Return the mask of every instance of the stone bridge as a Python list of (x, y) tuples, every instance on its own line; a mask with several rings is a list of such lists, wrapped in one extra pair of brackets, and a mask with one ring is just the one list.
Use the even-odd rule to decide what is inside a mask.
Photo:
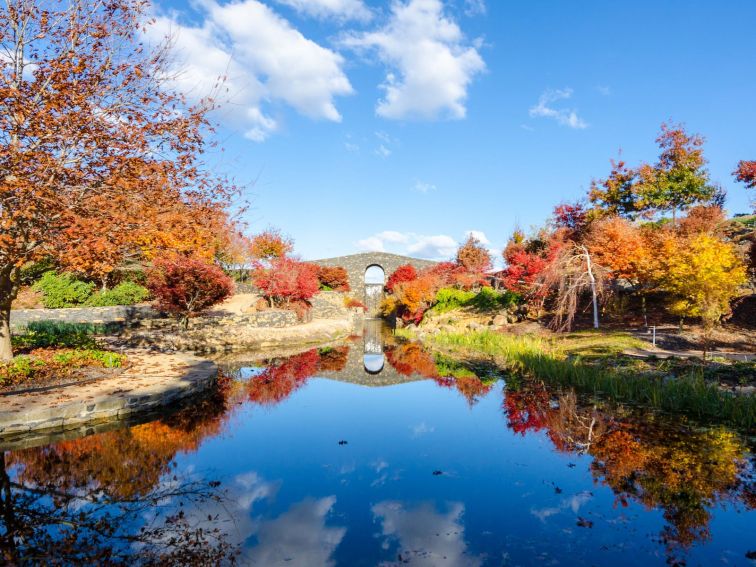
[(437, 262), (381, 252), (366, 252), (345, 256), (316, 260), (312, 263), (323, 266), (342, 267), (346, 269), (348, 275), (350, 287), (355, 297), (365, 302), (368, 307), (368, 314), (373, 316), (382, 296), (383, 285), (388, 277), (399, 267), (406, 264), (412, 265), (418, 270), (433, 266)]

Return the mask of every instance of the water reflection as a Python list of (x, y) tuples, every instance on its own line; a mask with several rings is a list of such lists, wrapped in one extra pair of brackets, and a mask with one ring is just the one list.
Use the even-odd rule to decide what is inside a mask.
[[(398, 342), (374, 329), (362, 340), (265, 360), (236, 361), (213, 394), (152, 422), (4, 453), (0, 487), (0, 544), (5, 562), (23, 564), (54, 556), (62, 563), (212, 564), (233, 562), (256, 565), (491, 565), (537, 562), (633, 564), (639, 562), (743, 563), (754, 522), (755, 495), (752, 456), (742, 436), (725, 428), (696, 428), (684, 422), (576, 397), (572, 392), (550, 389), (540, 382), (510, 378), (505, 383), (485, 368), (470, 366), (430, 352), (418, 344)], [(385, 356), (380, 374), (370, 374), (364, 356)]]
[(445, 512), (440, 512), (430, 503), (424, 503), (408, 509), (404, 503), (397, 501), (383, 501), (372, 507), (372, 512), (377, 521), (381, 524), (383, 540), (380, 546), (385, 550), (391, 550), (398, 562), (427, 567), (442, 566), (477, 566), (482, 564), (482, 559), (468, 554), (464, 536), (465, 530), (462, 522), (465, 509), (464, 504), (459, 502), (447, 503)]
[(101, 561), (116, 564), (135, 560), (144, 563), (163, 562), (212, 562), (232, 558), (236, 552), (226, 543), (221, 527), (209, 525), (200, 527), (189, 521), (181, 509), (206, 505), (224, 498), (219, 482), (173, 470), (173, 460), (179, 451), (196, 451), (204, 438), (218, 434), (226, 417), (226, 392), (221, 384), (216, 393), (201, 400), (198, 406), (151, 423), (51, 445), (4, 453), (0, 475), (2, 531), (0, 547), (4, 561), (13, 564), (35, 563), (41, 558), (57, 558), (63, 563), (95, 564)]

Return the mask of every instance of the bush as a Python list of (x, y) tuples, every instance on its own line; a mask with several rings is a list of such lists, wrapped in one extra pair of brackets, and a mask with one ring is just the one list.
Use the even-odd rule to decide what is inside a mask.
[(393, 293), (395, 287), (399, 284), (416, 280), (418, 276), (416, 269), (411, 264), (407, 264), (398, 267), (389, 277), (385, 286), (386, 290)]
[(45, 258), (39, 261), (27, 263), (21, 269), (19, 279), (22, 286), (31, 286), (36, 282), (47, 272), (55, 270), (56, 266), (54, 261), (50, 258)]
[(481, 311), (490, 311), (503, 308), (508, 308), (517, 305), (520, 301), (520, 295), (508, 291), (501, 293), (489, 288), (484, 287), (480, 291), (469, 303), (470, 306)]
[(75, 307), (84, 305), (92, 294), (95, 286), (94, 284), (77, 280), (71, 275), (66, 273), (60, 274), (50, 271), (44, 274), (39, 281), (35, 283), (32, 289), (43, 294), (42, 302), (45, 308), (58, 308)]
[(473, 292), (455, 288), (442, 288), (437, 293), (435, 299), (435, 304), (432, 310), (437, 313), (443, 313), (466, 306), (477, 295)]
[(484, 287), (478, 292), (467, 291), (455, 288), (442, 288), (437, 292), (433, 308), (433, 312), (438, 313), (444, 313), (456, 309), (466, 307), (470, 307), (482, 311), (491, 311), (503, 308), (513, 307), (519, 303), (520, 297), (516, 294), (508, 291), (503, 293), (494, 290), (488, 287)]
[(254, 282), (266, 299), (270, 301), (273, 306), (283, 306), (300, 301), (307, 301), (319, 291), (318, 269), (316, 265), (285, 257), (271, 260), (270, 267), (257, 269), (253, 275)]
[(320, 284), (320, 288), (324, 290), (331, 290), (343, 292), (347, 292), (350, 291), (348, 276), (346, 269), (342, 267), (337, 267), (323, 266), (318, 268), (318, 274), (317, 276)]
[(149, 290), (139, 284), (128, 281), (124, 281), (113, 288), (109, 290), (98, 292), (92, 295), (87, 301), (87, 306), (106, 306), (133, 305), (141, 302), (149, 297)]
[(177, 316), (186, 326), (189, 318), (194, 316), (223, 301), (233, 293), (234, 287), (233, 281), (217, 266), (198, 259), (179, 256), (172, 258), (157, 259), (149, 271), (147, 285), (149, 290), (156, 299), (159, 308)]
[(364, 311), (368, 311), (366, 305), (362, 302), (354, 298), (350, 297), (346, 297), (344, 300), (344, 304), (346, 308), (360, 308)]

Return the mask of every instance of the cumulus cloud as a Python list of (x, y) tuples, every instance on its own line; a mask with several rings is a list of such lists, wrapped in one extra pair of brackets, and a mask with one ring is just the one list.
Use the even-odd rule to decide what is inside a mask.
[(335, 19), (339, 21), (355, 20), (360, 21), (369, 21), (372, 17), (372, 13), (362, 0), (275, 0), (280, 4), (288, 6), (294, 9), (301, 14), (320, 19)]
[(212, 93), (219, 77), (226, 77), (220, 99), (228, 121), (244, 125), (246, 138), (261, 142), (279, 127), (278, 120), (269, 114), (266, 104), (280, 102), (311, 118), (338, 122), (342, 120), (334, 101), (336, 97), (353, 94), (353, 88), (343, 70), (344, 60), (341, 55), (312, 41), (266, 5), (256, 0), (248, 0), (219, 4), (212, 0), (206, 0), (197, 4), (203, 18), (202, 25), (183, 24), (178, 14), (158, 15), (154, 26), (148, 28), (149, 38), (156, 42), (170, 36), (177, 54), (174, 83), (194, 101)]
[(479, 241), (482, 245), (487, 245), (492, 244), (484, 232), (476, 230), (470, 230), (465, 233), (466, 238), (471, 236)]
[[(355, 243), (358, 249), (366, 251), (387, 252), (441, 261), (453, 258), (460, 244), (458, 240), (451, 236), (443, 234), (433, 235), (426, 235), (409, 232), (389, 231), (380, 232), (360, 240)], [(465, 239), (470, 235), (475, 236), (487, 247), (495, 258), (500, 251), (489, 247), (490, 241), (483, 231), (470, 230), (465, 233)]]
[(580, 118), (575, 110), (563, 108), (554, 108), (553, 103), (572, 98), (573, 91), (569, 88), (546, 91), (539, 98), (538, 103), (529, 110), (530, 117), (540, 117), (549, 118), (557, 121), (560, 125), (567, 126), (574, 129), (582, 129), (587, 128), (588, 124), (581, 118)]
[(446, 512), (438, 512), (433, 505), (427, 503), (408, 509), (402, 502), (392, 501), (383, 501), (373, 506), (372, 511), (374, 518), (381, 523), (384, 549), (391, 547), (391, 540), (398, 541), (399, 550), (398, 555), (413, 565), (432, 567), (466, 565), (475, 567), (482, 564), (482, 557), (470, 555), (467, 551), (467, 544), (464, 539), (464, 527), (462, 523), (465, 508), (464, 504), (456, 502), (448, 503)]
[(386, 95), (377, 103), (376, 114), (388, 119), (430, 119), (443, 118), (462, 119), (466, 114), (466, 102), (468, 88), (474, 77), (485, 69), (485, 64), (476, 47), (468, 43), (456, 22), (446, 14), (441, 0), (410, 0), (392, 3), (390, 20), (380, 29), (360, 34), (351, 33), (342, 39), (342, 44), (353, 49), (376, 52), (388, 70), (382, 87)]

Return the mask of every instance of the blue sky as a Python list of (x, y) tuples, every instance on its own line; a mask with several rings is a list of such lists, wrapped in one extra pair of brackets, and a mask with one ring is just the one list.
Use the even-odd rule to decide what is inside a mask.
[(619, 150), (630, 165), (657, 157), (654, 141), (662, 121), (684, 122), (690, 131), (704, 134), (712, 179), (728, 189), (727, 209), (733, 213), (750, 211), (748, 193), (730, 175), (739, 159), (756, 159), (756, 43), (753, 38), (756, 4), (753, 0), (704, 1), (686, 0), (615, 2), (598, 1), (404, 0), (381, 2), (370, 0), (202, 0), (157, 3), (155, 34), (172, 34), (181, 71), (177, 84), (192, 97), (208, 93), (217, 75), (226, 75), (223, 107), (215, 116), (224, 153), (211, 156), (215, 168), (250, 186), (251, 208), (245, 217), (252, 232), (273, 224), (294, 237), (299, 254), (310, 259), (373, 249), (437, 258), (448, 256), (469, 231), (476, 231), (498, 252), (516, 225), (527, 229), (546, 220), (555, 204), (583, 197), (592, 178), (604, 176)]

